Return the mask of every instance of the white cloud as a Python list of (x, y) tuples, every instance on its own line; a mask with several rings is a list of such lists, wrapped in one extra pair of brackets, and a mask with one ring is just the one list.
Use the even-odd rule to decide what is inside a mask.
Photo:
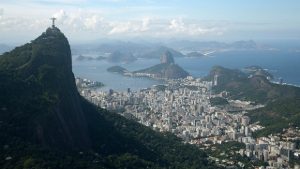
[(105, 24), (103, 22), (103, 17), (100, 16), (100, 14), (94, 13), (80, 9), (75, 11), (69, 12), (67, 12), (63, 10), (61, 10), (53, 14), (54, 15), (52, 16), (57, 18), (57, 25), (68, 29), (74, 32), (83, 31), (95, 31), (98, 29), (103, 29)]
[(0, 17), (1, 19), (4, 14), (4, 9), (2, 8), (0, 8)]
[(196, 21), (191, 22), (193, 23), (188, 23), (184, 22), (182, 18), (178, 18), (180, 19), (172, 19), (169, 24), (169, 27), (168, 27), (171, 34), (183, 34), (192, 36), (211, 35), (222, 35), (226, 29), (225, 29), (224, 25), (216, 24), (211, 25), (207, 24), (202, 24)]
[(185, 25), (183, 21), (181, 20), (183, 19), (172, 19), (170, 22), (169, 29), (177, 32), (184, 32), (186, 28), (185, 29)]
[(145, 17), (144, 19), (143, 17), (142, 24), (141, 31), (145, 31), (149, 30), (150, 18), (149, 17)]
[(101, 18), (97, 15), (93, 15), (93, 16), (86, 18), (85, 19), (84, 24), (86, 28), (92, 30), (96, 30), (99, 25), (103, 20), (103, 18)]
[(67, 16), (66, 12), (63, 10), (61, 10), (57, 12), (52, 15), (53, 17), (57, 18), (57, 19), (62, 21), (66, 20)]
[(130, 33), (128, 32), (132, 31), (132, 24), (130, 22), (127, 22), (123, 23), (111, 23), (110, 26), (111, 27), (113, 28), (107, 33), (110, 35), (114, 34), (127, 33), (125, 32)]
[(108, 36), (128, 37), (132, 36), (137, 37), (135, 36), (150, 37), (162, 38), (175, 37), (184, 37), (186, 38), (191, 37), (196, 38), (194, 37), (211, 36), (218, 36), (222, 35), (226, 30), (224, 25), (213, 24), (204, 22), (200, 24), (200, 21), (186, 21), (180, 17), (179, 19), (163, 20), (153, 18), (145, 17), (139, 20), (120, 22), (122, 21), (116, 22), (103, 22), (108, 24), (107, 31)]
[(148, 17), (146, 17), (140, 20), (135, 21), (119, 22), (108, 22), (109, 27), (110, 25), (110, 30), (108, 33), (108, 35), (121, 34), (127, 34), (136, 35), (140, 34), (141, 35), (146, 32), (151, 31), (152, 31), (151, 28), (150, 21), (152, 20)]
[[(13, 32), (18, 32), (21, 36), (22, 32), (25, 38), (35, 37), (51, 25), (50, 17), (57, 17), (56, 26), (60, 28), (68, 36), (72, 39), (80, 40), (81, 38), (88, 39), (105, 38), (114, 37), (112, 38), (143, 37), (167, 38), (174, 37), (197, 37), (209, 35), (222, 35), (225, 30), (224, 25), (216, 23), (207, 23), (194, 20), (187, 20), (182, 18), (170, 19), (162, 19), (159, 17), (145, 15), (141, 17), (130, 20), (114, 18), (108, 18), (101, 10), (85, 9), (64, 8), (59, 10), (55, 8), (48, 8), (45, 12), (39, 11), (31, 11), (25, 7), (19, 7), (20, 9), (14, 12), (23, 11), (19, 13), (11, 13), (11, 8), (7, 8), (8, 13), (3, 16), (4, 10), (0, 7), (0, 36), (5, 35), (13, 35)], [(26, 16), (22, 14), (26, 12)], [(42, 13), (39, 15), (36, 13)], [(20, 36), (15, 38), (21, 38)]]

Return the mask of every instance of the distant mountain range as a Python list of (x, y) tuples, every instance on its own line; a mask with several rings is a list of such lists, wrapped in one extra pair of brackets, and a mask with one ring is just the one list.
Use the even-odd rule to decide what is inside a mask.
[(115, 63), (124, 62), (129, 62), (133, 61), (138, 58), (158, 58), (162, 55), (167, 51), (171, 53), (174, 58), (179, 57), (204, 57), (213, 53), (222, 51), (227, 50), (259, 50), (268, 49), (268, 48), (258, 44), (251, 40), (249, 41), (239, 41), (231, 43), (215, 42), (182, 41), (176, 41), (161, 43), (139, 43), (116, 41), (117, 42), (103, 43), (98, 45), (94, 44), (91, 46), (87, 46), (85, 50), (81, 47), (74, 48), (75, 54), (80, 54), (92, 52), (95, 54), (103, 56), (103, 55), (107, 55), (107, 59), (112, 62), (117, 62)]
[(136, 56), (135, 58), (132, 53), (128, 53), (117, 51), (115, 51), (111, 53), (107, 58), (107, 59), (109, 62), (118, 63), (122, 62), (123, 63), (128, 63), (132, 62), (136, 60)]
[[(105, 57), (101, 57), (101, 59), (97, 59), (100, 57), (92, 58), (94, 57), (85, 56), (80, 54), (76, 59), (79, 60), (100, 60), (104, 59), (110, 62), (115, 63), (129, 63), (134, 61), (138, 58), (143, 58), (152, 59), (159, 58), (167, 51), (171, 53), (173, 57), (185, 57), (182, 53), (170, 48), (163, 46), (157, 46), (145, 47), (147, 46), (140, 47), (143, 45), (131, 43), (127, 44), (126, 42), (123, 46), (119, 44), (115, 46), (111, 44), (109, 45), (105, 44), (100, 46), (100, 50), (97, 48), (94, 49), (96, 53), (102, 53), (102, 55), (108, 55)], [(136, 47), (133, 46), (136, 45)], [(125, 47), (127, 46), (128, 48)]]
[(252, 40), (246, 41), (238, 41), (230, 43), (219, 42), (215, 41), (190, 41), (184, 40), (186, 41), (172, 41), (165, 44), (167, 46), (180, 51), (204, 51), (215, 50), (219, 51), (226, 50), (249, 50), (268, 49), (268, 47), (266, 46), (257, 44), (256, 42)]

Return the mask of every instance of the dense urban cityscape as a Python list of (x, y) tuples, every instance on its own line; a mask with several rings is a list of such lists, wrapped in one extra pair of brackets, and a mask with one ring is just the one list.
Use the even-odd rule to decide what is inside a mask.
[[(76, 83), (81, 95), (96, 105), (109, 110), (119, 113), (127, 118), (135, 120), (144, 125), (161, 132), (170, 132), (181, 138), (186, 143), (199, 145), (203, 149), (214, 149), (214, 145), (229, 142), (238, 142), (245, 145), (237, 151), (230, 153), (244, 157), (248, 157), (253, 162), (261, 162), (260, 164), (268, 163), (267, 169), (284, 168), (291, 168), (290, 163), (291, 159), (299, 158), (300, 151), (292, 141), (300, 137), (300, 129), (284, 129), (283, 133), (266, 137), (262, 137), (256, 138), (252, 137), (252, 133), (264, 127), (257, 123), (251, 124), (250, 119), (246, 114), (248, 110), (256, 109), (265, 106), (254, 104), (248, 101), (232, 100), (228, 101), (230, 106), (224, 106), (212, 105), (210, 100), (213, 98), (222, 98), (226, 93), (225, 91), (219, 94), (212, 94), (212, 87), (218, 85), (217, 77), (212, 81), (204, 81), (199, 78), (194, 78), (189, 75), (186, 79), (166, 80), (166, 84), (152, 86), (151, 88), (142, 89), (138, 91), (131, 91), (130, 88), (125, 92), (118, 92), (111, 89), (107, 92), (80, 87), (93, 82), (86, 79), (76, 78)], [(232, 166), (245, 167), (245, 163), (224, 158), (223, 160), (210, 156), (210, 159), (222, 166)], [(228, 156), (228, 152), (224, 152), (223, 156)], [(229, 111), (233, 110), (231, 109), (238, 110), (233, 113)], [(300, 167), (295, 164), (295, 168)], [(262, 166), (259, 168), (266, 168)]]

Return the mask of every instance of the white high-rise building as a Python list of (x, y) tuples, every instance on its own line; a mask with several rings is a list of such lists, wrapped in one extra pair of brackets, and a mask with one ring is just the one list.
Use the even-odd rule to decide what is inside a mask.
[(214, 80), (213, 85), (216, 86), (218, 85), (218, 75), (216, 73), (214, 76)]
[(245, 127), (245, 135), (246, 137), (250, 135), (250, 132), (248, 127)]

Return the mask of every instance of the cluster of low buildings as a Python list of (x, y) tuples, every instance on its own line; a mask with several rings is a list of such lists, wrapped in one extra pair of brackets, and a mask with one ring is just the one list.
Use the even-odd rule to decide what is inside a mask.
[(264, 128), (257, 124), (250, 124), (250, 118), (245, 115), (247, 110), (259, 107), (258, 105), (253, 105), (247, 102), (232, 100), (228, 102), (232, 105), (244, 109), (244, 111), (233, 113), (227, 112), (227, 109), (217, 106), (210, 105), (210, 98), (215, 97), (221, 97), (218, 95), (211, 95), (211, 88), (218, 83), (214, 82), (202, 81), (201, 80), (190, 76), (183, 79), (170, 80), (166, 81), (166, 84), (153, 86), (150, 88), (133, 91), (129, 90), (122, 92), (117, 92), (110, 90), (107, 92), (93, 90), (78, 87), (81, 94), (93, 103), (103, 108), (120, 113), (127, 118), (133, 119), (160, 132), (171, 132), (183, 139), (185, 143), (198, 144), (210, 146), (207, 142), (214, 144), (219, 144), (230, 141), (237, 141), (245, 144), (247, 148), (241, 149), (238, 153), (242, 156), (246, 156), (251, 159), (264, 161), (269, 163), (269, 167), (277, 168), (288, 167), (288, 163), (292, 156), (296, 156), (295, 152), (300, 152), (296, 149), (296, 145), (288, 140), (283, 140), (276, 136), (272, 136), (255, 139), (252, 136), (252, 132)]
[(246, 148), (239, 151), (240, 155), (249, 157), (251, 159), (255, 159), (263, 161), (268, 163), (268, 169), (287, 168), (289, 167), (289, 161), (294, 158), (299, 160), (299, 148), (297, 151), (295, 142), (284, 141), (277, 135), (271, 135), (267, 137), (262, 137), (255, 139), (251, 137), (245, 137), (240, 139), (239, 141), (245, 144)]
[(88, 79), (77, 77), (76, 76), (75, 81), (76, 85), (78, 89), (82, 90), (83, 89), (91, 90), (91, 88), (93, 88), (102, 87), (103, 85), (103, 83), (95, 81), (93, 81)]

